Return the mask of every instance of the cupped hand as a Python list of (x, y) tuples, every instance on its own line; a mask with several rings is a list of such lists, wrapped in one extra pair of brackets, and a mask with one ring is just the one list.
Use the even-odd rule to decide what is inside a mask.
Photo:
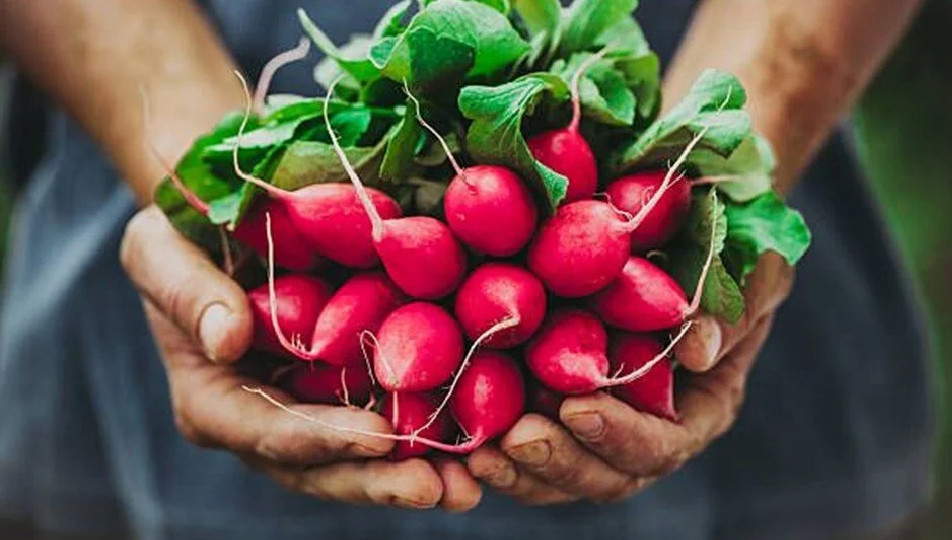
[(327, 423), (381, 433), (390, 433), (389, 423), (379, 415), (356, 408), (295, 404), (287, 394), (240, 375), (232, 365), (248, 351), (254, 327), (244, 291), (195, 246), (179, 234), (157, 208), (151, 206), (139, 212), (128, 224), (121, 247), (121, 263), (142, 296), (145, 311), (167, 372), (175, 421), (182, 435), (195, 445), (231, 451), (287, 488), (323, 499), (349, 503), (428, 509), (438, 505), (457, 512), (477, 506), (481, 489), (460, 463), (449, 459), (390, 461), (384, 458), (394, 443), (383, 438), (338, 432), (295, 417), (241, 388), (246, 385), (260, 387), (293, 409)]
[(792, 286), (793, 270), (779, 257), (770, 253), (762, 258), (755, 272), (749, 276), (745, 290), (745, 314), (736, 325), (728, 325), (709, 316), (700, 316), (675, 351), (676, 360), (689, 371), (679, 382), (676, 399), (681, 421), (673, 422), (640, 412), (602, 392), (587, 396), (566, 399), (560, 410), (561, 424), (535, 414), (526, 415), (501, 439), (497, 447), (485, 447), (474, 452), (468, 463), (471, 474), (494, 488), (527, 504), (555, 504), (583, 500), (606, 502), (628, 498), (657, 479), (673, 472), (728, 430), (735, 420), (743, 399), (747, 375), (767, 338), (776, 309), (788, 295)]

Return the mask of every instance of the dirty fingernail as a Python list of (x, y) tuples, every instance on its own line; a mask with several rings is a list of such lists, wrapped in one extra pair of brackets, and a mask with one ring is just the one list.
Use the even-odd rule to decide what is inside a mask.
[(604, 423), (600, 414), (594, 413), (581, 413), (569, 417), (565, 419), (566, 424), (572, 432), (581, 438), (590, 440), (598, 437), (604, 432)]
[(231, 311), (227, 307), (220, 303), (213, 303), (207, 307), (202, 315), (199, 326), (199, 338), (206, 355), (212, 362), (219, 362), (218, 353), (228, 333), (228, 322), (231, 315)]
[(543, 465), (551, 458), (551, 449), (547, 441), (536, 441), (513, 447), (509, 450), (509, 454), (516, 460), (532, 465)]

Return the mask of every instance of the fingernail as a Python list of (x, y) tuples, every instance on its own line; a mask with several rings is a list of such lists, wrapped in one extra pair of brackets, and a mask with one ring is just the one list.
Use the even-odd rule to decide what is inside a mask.
[(499, 488), (508, 488), (515, 484), (517, 478), (515, 470), (508, 460), (504, 460), (504, 462), (499, 465), (494, 469), (485, 475), (485, 480), (490, 484)]
[(199, 328), (199, 336), (204, 351), (206, 355), (212, 362), (219, 362), (218, 354), (227, 335), (228, 331), (228, 321), (231, 315), (231, 311), (224, 305), (216, 302), (208, 306), (205, 310), (200, 321)]
[(707, 336), (705, 353), (709, 366), (715, 364), (722, 345), (722, 336), (720, 328), (716, 321), (708, 317), (705, 317), (704, 324)]
[(604, 427), (604, 423), (600, 414), (596, 413), (581, 413), (565, 418), (564, 421), (571, 431), (579, 437), (585, 439), (594, 439), (598, 437), (603, 433)]
[(544, 465), (551, 458), (551, 448), (547, 441), (535, 441), (512, 447), (508, 452), (514, 459), (532, 465)]

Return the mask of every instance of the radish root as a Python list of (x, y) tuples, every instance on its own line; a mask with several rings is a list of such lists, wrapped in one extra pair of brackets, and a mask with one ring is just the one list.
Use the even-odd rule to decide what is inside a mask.
[(421, 126), (422, 126), (433, 135), (444, 151), (453, 169), (458, 176), (463, 176), (463, 171), (445, 140), (435, 128), (426, 121), (422, 115), (421, 105), (417, 98), (410, 92), (406, 79), (404, 79), (404, 91), (410, 100), (414, 102), (416, 109), (416, 117)]
[(264, 114), (265, 100), (274, 75), (280, 68), (288, 64), (302, 59), (307, 56), (310, 49), (310, 40), (307, 38), (301, 38), (298, 45), (294, 48), (283, 52), (268, 61), (262, 69), (256, 89), (254, 100), (254, 110), (259, 114)]
[(331, 124), (329, 114), (329, 102), (336, 87), (343, 78), (343, 74), (334, 80), (328, 89), (324, 104), (324, 119), (328, 133), (335, 151), (354, 187), (357, 195), (371, 221), (372, 227), (372, 238), (379, 241), (383, 233), (383, 221), (355, 170), (351, 164), (339, 143), (338, 137)]
[(679, 332), (670, 342), (663, 351), (639, 368), (626, 375), (619, 377), (617, 373), (610, 378), (603, 381), (608, 384), (601, 385), (602, 387), (617, 386), (627, 384), (636, 381), (645, 375), (656, 365), (668, 357), (676, 345), (684, 338), (688, 331), (693, 325), (693, 321), (687, 321), (681, 328)]

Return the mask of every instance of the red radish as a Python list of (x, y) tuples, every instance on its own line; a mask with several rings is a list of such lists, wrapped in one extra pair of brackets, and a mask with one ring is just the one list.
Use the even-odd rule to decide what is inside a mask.
[(519, 252), (528, 242), (535, 230), (538, 217), (538, 212), (531, 194), (521, 178), (509, 169), (498, 166), (482, 165), (461, 169), (454, 163), (457, 173), (444, 194), (444, 213), (448, 225), (455, 235), (472, 248), (482, 253), (496, 257), (510, 257)]
[(374, 373), (381, 386), (388, 391), (432, 391), (450, 379), (462, 360), (463, 354), (463, 340), (457, 323), (447, 312), (437, 305), (425, 302), (414, 302), (396, 309), (382, 322), (376, 337), (374, 356)]
[(312, 340), (310, 341), (309, 356), (336, 365), (344, 365), (361, 359), (360, 337), (363, 332), (376, 332), (386, 316), (406, 301), (405, 295), (381, 272), (368, 272), (356, 274), (343, 284), (327, 303), (317, 318)]
[[(634, 381), (612, 388), (612, 395), (627, 403), (637, 410), (676, 422), (678, 417), (674, 404), (674, 379), (671, 361), (659, 361), (640, 378)], [(609, 354), (612, 368), (619, 372), (636, 370), (643, 367), (664, 351), (662, 346), (653, 336), (634, 334), (620, 334), (612, 337)]]
[[(403, 214), (396, 201), (379, 191), (361, 186), (359, 190), (354, 187), (340, 184), (325, 184), (309, 185), (295, 191), (286, 191), (241, 170), (238, 161), (239, 144), (235, 144), (232, 155), (234, 172), (242, 179), (264, 190), (267, 194), (285, 207), (292, 223), (302, 237), (322, 255), (347, 267), (361, 269), (376, 266), (379, 262), (372, 237), (371, 217), (377, 220), (396, 218)], [(249, 96), (246, 113), (237, 136), (240, 141), (250, 114), (250, 100)], [(236, 72), (245, 90), (247, 97), (247, 86), (243, 77)], [(327, 104), (325, 100), (325, 118), (327, 118)], [(336, 137), (330, 129), (334, 142)]]
[[(432, 423), (422, 431), (420, 428), (436, 410), (435, 399), (430, 394), (410, 392), (388, 393), (383, 400), (380, 414), (391, 421), (394, 432), (399, 435), (407, 435), (415, 433), (426, 439), (438, 441), (445, 441), (452, 435), (452, 424), (448, 415), (439, 415), (438, 421)], [(424, 455), (430, 451), (431, 447), (422, 442), (412, 440), (401, 441), (396, 444), (391, 452), (390, 457), (395, 460), (401, 460)]]
[(405, 85), (406, 95), (415, 103), (418, 122), (433, 135), (443, 149), (456, 174), (444, 194), (444, 212), (447, 223), (452, 232), (466, 244), (479, 252), (496, 257), (508, 257), (520, 252), (535, 231), (538, 214), (532, 195), (520, 177), (510, 170), (502, 166), (482, 165), (462, 169), (443, 137), (423, 118), (419, 102)]
[(663, 352), (642, 367), (624, 375), (608, 376), (609, 362), (606, 355), (607, 335), (604, 327), (598, 317), (584, 309), (571, 308), (554, 311), (540, 331), (529, 344), (525, 353), (527, 365), (536, 378), (550, 389), (569, 395), (584, 394), (598, 389), (627, 384), (640, 378), (657, 363), (665, 359), (675, 344), (683, 338), (690, 326), (686, 324)]
[(528, 408), (531, 412), (535, 412), (555, 421), (559, 421), (560, 417), (560, 409), (562, 404), (565, 399), (565, 396), (549, 389), (539, 383), (530, 384), (529, 393), (529, 403)]
[(700, 274), (692, 300), (690, 304), (681, 286), (667, 273), (645, 258), (633, 256), (628, 259), (621, 274), (606, 288), (593, 295), (590, 302), (594, 310), (609, 325), (625, 330), (636, 332), (648, 332), (669, 329), (681, 324), (699, 309), (707, 277), (715, 255), (717, 228), (712, 226), (710, 244), (706, 261)]
[[(281, 276), (274, 280), (275, 304), (275, 315), (282, 330), (291, 336), (290, 341), (310, 342), (318, 316), (332, 294), (332, 288), (324, 280), (306, 275), (290, 274)], [(287, 352), (282, 345), (271, 321), (271, 298), (269, 292), (269, 285), (265, 284), (247, 293), (252, 311), (255, 332), (253, 348), (263, 351), (286, 356)]]
[(647, 259), (635, 256), (631, 256), (625, 265), (622, 274), (606, 288), (594, 295), (591, 302), (592, 308), (606, 323), (614, 327), (633, 332), (650, 332), (672, 328), (682, 324), (694, 310), (681, 286), (663, 270)]
[(261, 256), (267, 257), (267, 240), (265, 232), (265, 214), (271, 214), (274, 237), (281, 239), (275, 247), (275, 264), (281, 268), (302, 272), (319, 268), (324, 265), (324, 260), (294, 226), (285, 206), (273, 200), (264, 200), (255, 205), (235, 228), (233, 235), (237, 240), (250, 247)]
[(478, 267), (464, 280), (457, 292), (454, 310), (456, 317), (467, 336), (475, 340), (506, 319), (514, 321), (512, 326), (495, 332), (482, 342), (489, 348), (510, 348), (525, 342), (541, 325), (546, 313), (547, 297), (541, 282), (532, 274), (519, 266), (505, 263), (487, 263)]
[(559, 208), (551, 218), (543, 223), (529, 247), (527, 263), (529, 268), (540, 278), (547, 288), (557, 295), (571, 298), (589, 295), (606, 286), (620, 274), (630, 251), (630, 226), (609, 203), (593, 200), (587, 200), (567, 204)]
[(305, 365), (297, 364), (282, 377), (282, 386), (296, 399), (304, 403), (339, 405), (360, 405), (367, 402), (371, 395), (372, 382), (368, 373), (362, 364), (354, 364), (346, 366), (334, 366), (318, 363)]
[[(639, 253), (662, 246), (670, 240), (681, 225), (685, 222), (691, 207), (691, 182), (675, 180), (646, 216), (639, 227), (631, 233), (631, 247), (634, 252)], [(666, 174), (663, 170), (639, 172), (619, 178), (608, 186), (606, 193), (611, 204), (624, 211), (634, 215), (639, 213), (662, 187)]]
[(457, 388), (450, 401), (450, 409), (459, 426), (468, 437), (469, 441), (460, 445), (465, 454), (486, 442), (508, 431), (525, 411), (525, 391), (522, 375), (514, 360), (501, 352), (483, 350), (475, 354), (468, 369), (462, 375)]
[[(329, 100), (324, 101), (324, 118), (333, 146), (351, 181), (355, 192), (371, 222), (371, 237), (373, 246), (389, 276), (400, 288), (412, 296), (424, 299), (438, 299), (451, 293), (458, 285), (465, 273), (467, 264), (466, 255), (448, 227), (437, 219), (425, 216), (416, 216), (401, 218), (380, 213), (369, 195), (370, 190), (364, 187), (340, 145), (330, 122), (328, 107)], [(332, 95), (339, 78), (328, 89), (328, 96)]]
[(530, 151), (535, 159), (568, 179), (568, 184), (565, 202), (572, 202), (591, 198), (595, 194), (598, 184), (598, 171), (595, 157), (589, 145), (579, 131), (581, 116), (581, 99), (579, 89), (580, 80), (589, 67), (601, 59), (608, 50), (607, 46), (602, 51), (583, 62), (574, 74), (571, 83), (571, 98), (573, 113), (569, 125), (565, 128), (543, 132), (531, 138), (527, 142)]

